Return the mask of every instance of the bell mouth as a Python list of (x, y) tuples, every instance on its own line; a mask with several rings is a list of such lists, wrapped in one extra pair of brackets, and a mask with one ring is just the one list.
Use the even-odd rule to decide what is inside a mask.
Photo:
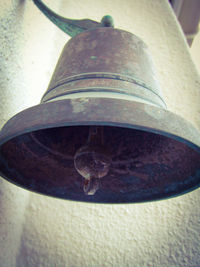
[[(126, 103), (126, 110), (119, 108), (123, 101), (110, 99), (88, 99), (80, 100), (66, 100), (43, 104), (31, 108), (20, 113), (9, 121), (2, 130), (0, 137), (1, 144), (0, 151), (0, 169), (2, 176), (11, 182), (22, 187), (35, 192), (63, 199), (99, 203), (134, 203), (164, 199), (185, 193), (198, 187), (200, 182), (200, 158), (198, 145), (194, 142), (196, 130), (190, 127), (189, 132), (186, 121), (168, 111), (138, 103)], [(111, 160), (108, 173), (100, 179), (100, 185), (98, 191), (93, 195), (84, 195), (83, 190), (84, 179), (77, 171), (74, 165), (74, 157), (77, 150), (86, 143), (91, 125), (97, 125), (104, 131), (104, 145), (110, 153)], [(186, 132), (184, 139), (180, 125), (185, 126)], [(191, 135), (193, 131), (193, 142), (188, 140), (187, 135)], [(171, 119), (175, 120), (176, 129), (173, 128)], [(108, 108), (106, 113), (106, 107), (112, 106), (112, 111)], [(130, 117), (131, 111), (135, 114)], [(148, 126), (153, 124), (154, 128)], [(177, 130), (179, 125), (179, 135)]]

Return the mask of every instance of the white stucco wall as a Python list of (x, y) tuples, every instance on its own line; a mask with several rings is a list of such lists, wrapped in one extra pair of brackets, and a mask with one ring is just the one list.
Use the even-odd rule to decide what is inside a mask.
[[(0, 178), (0, 267), (12, 267), (53, 266), (64, 267), (81, 266), (85, 267), (114, 266), (165, 266), (196, 267), (200, 266), (200, 211), (199, 207), (200, 199), (200, 191), (197, 190), (187, 195), (173, 199), (152, 203), (132, 205), (103, 205), (87, 204), (58, 200), (31, 193), (12, 185)], [(84, 0), (53, 1), (47, 0), (47, 4), (63, 16), (75, 18), (90, 18), (99, 21), (104, 14), (111, 14), (114, 18), (116, 27), (130, 31), (142, 38), (148, 45), (153, 57), (164, 96), (170, 110), (183, 116), (192, 122), (200, 129), (200, 78), (191, 59), (186, 43), (166, 0), (104, 0), (100, 1)], [(60, 52), (68, 37), (47, 20), (33, 4), (30, 0), (1, 0), (0, 7), (0, 118), (1, 126), (12, 116), (25, 108), (38, 103), (47, 86)]]
[[(200, 30), (195, 37), (190, 50), (192, 57), (193, 60), (195, 64), (198, 69), (199, 73), (200, 71)], [(200, 28), (200, 25), (199, 26)]]

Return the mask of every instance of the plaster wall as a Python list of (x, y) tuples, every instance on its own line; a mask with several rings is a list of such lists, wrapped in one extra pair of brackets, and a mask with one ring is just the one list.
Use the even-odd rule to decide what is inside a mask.
[[(192, 57), (193, 60), (196, 66), (197, 67), (199, 72), (200, 72), (200, 50), (199, 52), (200, 48), (199, 50), (200, 46), (200, 30), (197, 35), (195, 37), (190, 50)], [(199, 26), (200, 28), (200, 25)]]
[[(25, 191), (7, 182), (0, 178), (0, 267), (30, 267), (37, 266), (52, 267), (56, 266), (60, 267), (85, 266), (89, 267), (128, 266), (165, 266), (198, 267), (200, 260), (200, 208), (200, 191), (198, 190), (180, 197), (160, 202), (132, 205), (103, 205), (87, 204), (58, 200)], [(159, 81), (167, 104), (169, 109), (190, 121), (200, 129), (200, 77), (192, 61), (186, 42), (167, 1), (163, 0), (105, 0), (99, 1), (83, 0), (51, 1), (45, 1), (50, 7), (63, 16), (74, 18), (89, 18), (99, 21), (104, 14), (111, 14), (114, 18), (116, 27), (133, 32), (144, 40), (148, 45), (156, 67)], [(31, 0), (1, 0), (0, 5), (0, 112), (0, 122), (1, 126), (12, 116), (23, 109), (38, 103), (42, 95), (46, 89), (60, 52), (68, 37), (47, 20), (33, 4)]]

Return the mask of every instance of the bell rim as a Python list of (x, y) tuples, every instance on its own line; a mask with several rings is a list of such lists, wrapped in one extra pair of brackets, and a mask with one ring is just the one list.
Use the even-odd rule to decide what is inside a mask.
[[(168, 110), (145, 103), (120, 99), (97, 98), (95, 97), (91, 98), (87, 97), (88, 98), (82, 98), (58, 100), (53, 102), (42, 103), (23, 110), (12, 117), (4, 124), (0, 132), (0, 146), (13, 138), (24, 134), (43, 129), (67, 126), (83, 126), (96, 125), (109, 126), (122, 127), (144, 131), (162, 135), (184, 143), (200, 153), (200, 138), (198, 129), (192, 124), (182, 117)], [(126, 105), (127, 103), (131, 104), (132, 108), (124, 108), (127, 109), (119, 112), (131, 114), (129, 113), (133, 110), (143, 112), (142, 116), (146, 117), (146, 123), (140, 121), (139, 117), (135, 123), (126, 120), (120, 117), (120, 122), (115, 120), (109, 120), (105, 117), (105, 111), (104, 108), (107, 104), (112, 105), (112, 110), (117, 107), (119, 102)], [(84, 106), (85, 110), (83, 113), (81, 108), (80, 111), (75, 111), (75, 115), (79, 116), (79, 120), (73, 122), (66, 119), (66, 113), (60, 113), (58, 109), (60, 105), (68, 107), (72, 103), (77, 105)], [(166, 118), (182, 125), (188, 130), (190, 126), (191, 131), (182, 132), (181, 130), (178, 131), (177, 127), (170, 131), (171, 126), (166, 123), (166, 130), (163, 130), (163, 122)], [(96, 120), (91, 118), (95, 115), (90, 113), (90, 118), (88, 120), (84, 118), (89, 111), (86, 107), (94, 103), (95, 103), (95, 108), (99, 108), (99, 112), (100, 111), (104, 111)], [(51, 115), (56, 112), (59, 117), (50, 117), (42, 118), (42, 109), (45, 112), (51, 111)], [(35, 124), (34, 116), (36, 112), (40, 114), (40, 121)], [(20, 125), (18, 122), (23, 121), (25, 117), (28, 118), (32, 118), (32, 123), (28, 120)], [(151, 125), (153, 121), (158, 127), (150, 127), (149, 116), (151, 119)], [(157, 119), (151, 115), (156, 113), (159, 114)], [(104, 104), (100, 109), (100, 102)], [(67, 115), (70, 117), (72, 113)], [(162, 124), (158, 123), (162, 120)], [(106, 114), (107, 117), (110, 114)]]
[[(54, 102), (43, 103), (24, 110), (14, 116), (5, 124), (0, 133), (0, 146), (13, 138), (24, 134), (43, 129), (67, 126), (77, 126), (96, 125), (109, 126), (122, 127), (154, 133), (168, 137), (185, 144), (196, 151), (200, 154), (200, 149), (198, 137), (198, 130), (183, 118), (167, 110), (146, 104), (132, 101), (115, 99), (107, 99), (89, 98), (85, 99), (81, 98), (82, 99), (72, 99), (61, 100)], [(106, 122), (104, 113), (100, 114), (96, 120), (82, 120), (85, 116), (84, 108), (92, 118), (91, 108), (97, 108), (100, 112), (107, 105), (113, 105), (111, 110), (119, 108), (118, 103), (125, 104), (127, 108), (127, 102), (130, 102), (127, 110), (121, 111), (121, 113), (126, 112), (130, 113), (130, 107), (138, 111), (143, 112), (143, 115), (146, 119), (146, 123), (138, 123), (139, 119), (135, 124), (126, 121), (121, 118), (121, 122), (112, 120)], [(151, 201), (157, 201), (171, 198), (183, 195), (196, 189), (200, 186), (200, 182), (188, 187), (184, 191), (171, 193), (149, 199), (149, 198), (132, 202), (123, 201), (121, 202), (97, 202), (89, 200), (77, 200), (75, 201), (102, 204), (124, 204), (143, 203)], [(167, 117), (173, 119), (181, 125), (184, 125), (187, 130), (189, 129), (195, 132), (196, 136), (195, 135), (189, 140), (188, 136), (191, 137), (191, 131), (188, 131), (188, 135), (184, 135), (179, 129), (180, 136), (177, 131), (166, 132), (159, 123), (164, 121), (162, 117)], [(73, 201), (73, 199), (68, 198), (65, 196), (56, 196), (46, 193), (39, 192), (17, 183), (5, 175), (0, 170), (1, 176), (6, 180), (24, 189), (46, 196), (69, 200)], [(80, 108), (79, 110), (75, 110), (75, 114), (80, 119), (74, 122), (70, 121), (66, 121), (66, 116), (65, 107), (72, 111), (74, 106)], [(42, 110), (46, 112), (49, 110), (52, 112), (50, 117), (42, 120)], [(24, 117), (29, 118), (32, 114), (32, 121), (28, 120), (29, 124), (23, 123), (19, 126), (18, 122), (23, 120)], [(151, 116), (153, 122), (157, 124), (157, 129), (148, 127), (150, 124), (148, 120)], [(39, 114), (41, 118), (38, 124), (34, 123), (34, 115)], [(53, 113), (62, 115), (56, 123), (54, 118)], [(161, 113), (160, 118), (156, 119), (152, 115), (156, 112)], [(64, 112), (59, 112), (55, 109), (59, 107), (64, 107)], [(65, 114), (64, 122), (61, 120)], [(18, 127), (12, 128), (14, 124)], [(100, 103), (104, 103), (104, 106), (101, 106)], [(68, 113), (68, 117), (73, 114)], [(104, 119), (103, 123), (100, 119)], [(108, 120), (108, 115), (106, 119)], [(170, 128), (168, 124), (168, 129)]]

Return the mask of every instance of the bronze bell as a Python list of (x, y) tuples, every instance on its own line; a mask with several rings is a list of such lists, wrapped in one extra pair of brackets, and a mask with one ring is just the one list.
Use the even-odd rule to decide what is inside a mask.
[(55, 23), (59, 20), (59, 27), (72, 36), (69, 42), (65, 45), (48, 88), (39, 105), (27, 109), (10, 119), (5, 125), (0, 133), (0, 170), (2, 177), (15, 184), (32, 191), (47, 195), (70, 200), (101, 203), (130, 203), (156, 200), (168, 198), (188, 192), (198, 187), (200, 182), (200, 143), (199, 132), (188, 122), (167, 110), (155, 74), (153, 64), (146, 45), (136, 36), (131, 33), (113, 28), (111, 17), (106, 16), (100, 24), (89, 20), (77, 21), (71, 21), (57, 16), (40, 1), (34, 0), (35, 4)]

